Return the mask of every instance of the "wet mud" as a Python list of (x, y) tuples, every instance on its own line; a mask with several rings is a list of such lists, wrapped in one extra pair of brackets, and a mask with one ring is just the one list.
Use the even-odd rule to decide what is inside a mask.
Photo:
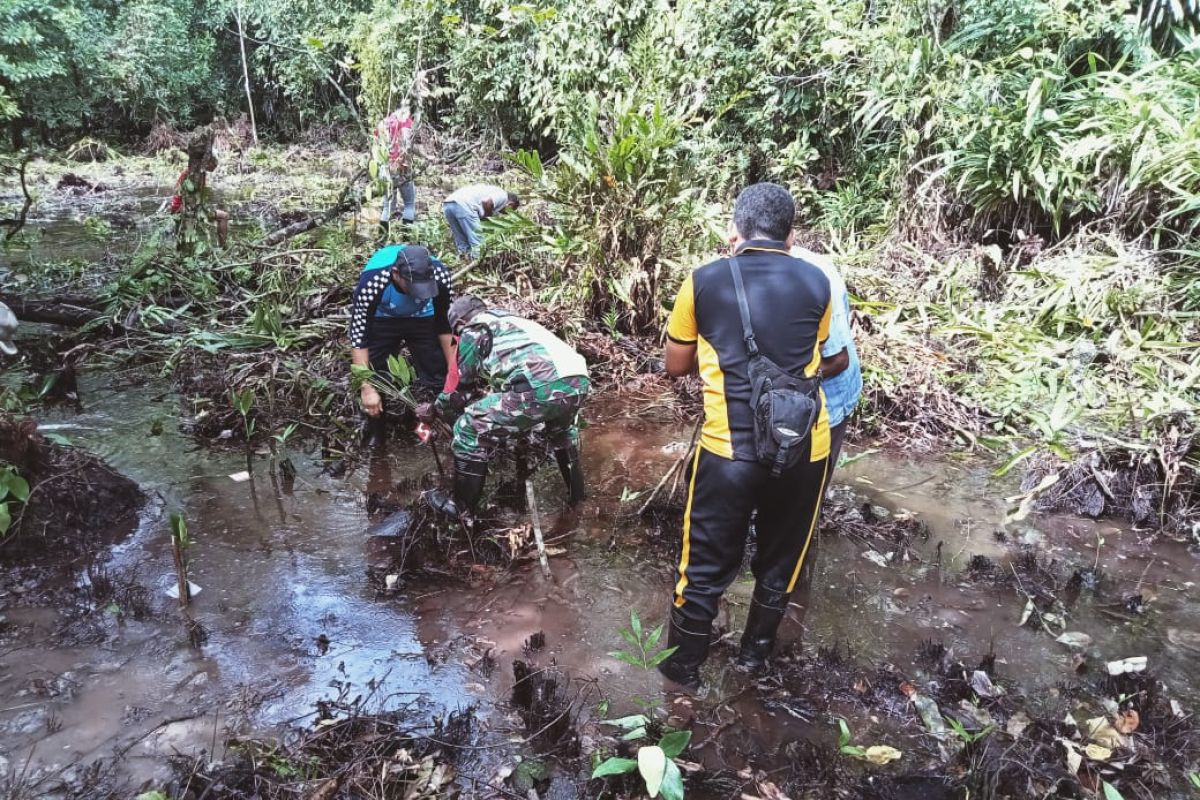
[[(752, 587), (747, 575), (736, 583), (718, 621), (722, 636), (706, 669), (707, 692), (681, 703), (665, 695), (661, 678), (613, 658), (632, 608), (651, 626), (665, 619), (680, 513), (666, 502), (647, 524), (636, 514), (647, 493), (687, 447), (692, 427), (651, 418), (595, 418), (585, 433), (585, 462), (593, 498), (569, 511), (557, 471), (543, 468), (535, 477), (552, 574), (544, 578), (537, 566), (524, 512), (493, 491), (489, 560), (456, 533), (442, 532), (408, 554), (395, 550), (415, 524), (409, 510), (438, 472), (429, 450), (401, 444), (334, 477), (317, 449), (290, 452), (298, 473), (292, 482), (271, 475), (266, 454), (256, 454), (247, 480), (244, 450), (200, 448), (174, 423), (175, 399), (144, 381), (82, 374), (82, 408), (53, 410), (42, 426), (98, 453), (155, 499), (143, 507), (133, 534), (65, 577), (57, 593), (5, 591), (0, 632), (0, 756), (6, 782), (32, 796), (70, 796), (84, 785), (212, 787), (208, 797), (271, 796), (267, 783), (296, 788), (288, 764), (327, 764), (302, 777), (310, 793), (332, 786), (328, 764), (348, 741), (371, 741), (370, 757), (343, 771), (347, 777), (389, 767), (401, 783), (449, 776), (472, 797), (512, 793), (515, 779), (558, 797), (618, 795), (633, 788), (617, 780), (588, 781), (592, 753), (628, 750), (600, 720), (638, 712), (641, 698), (659, 698), (672, 723), (694, 732), (684, 763), (691, 796), (900, 797), (1021, 796), (1032, 787), (1064, 797), (1110, 779), (1129, 797), (1184, 797), (1181, 780), (1197, 759), (1189, 715), (1196, 704), (1195, 557), (1178, 545), (1141, 543), (1137, 531), (1072, 517), (1048, 517), (1014, 528), (1001, 525), (1006, 491), (978, 467), (872, 453), (837, 474), (807, 597), (797, 598), (771, 672), (752, 681), (728, 668)], [(166, 515), (183, 512), (192, 536), (190, 577), (201, 589), (185, 612), (166, 593), (173, 579)], [(1107, 761), (1088, 760), (1086, 735), (1062, 722), (1072, 712), (1080, 724), (1136, 711), (1141, 725)], [(882, 767), (840, 751), (837, 719), (846, 719), (854, 746), (890, 745), (904, 755)], [(913, 694), (929, 699), (970, 736), (993, 729), (968, 746), (950, 727), (935, 737), (915, 709)], [(472, 708), (468, 744), (454, 752), (422, 735)], [(1145, 655), (1147, 672), (1113, 678), (1107, 662)], [(1070, 776), (1065, 742), (1077, 742), (1084, 766)], [(388, 796), (355, 793), (353, 780), (326, 789), (329, 797)], [(1089, 637), (1082, 648), (1055, 641), (1068, 631)]]

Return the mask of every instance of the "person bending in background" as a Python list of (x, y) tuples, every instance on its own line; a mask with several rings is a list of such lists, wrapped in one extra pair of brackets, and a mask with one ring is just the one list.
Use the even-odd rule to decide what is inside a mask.
[(399, 208), (403, 224), (415, 222), (416, 198), (411, 151), (414, 122), (405, 104), (380, 121), (375, 131), (375, 158), (380, 167), (380, 176), (386, 185), (380, 217), (380, 234), (385, 242), (390, 235), (390, 223)]
[(521, 203), (519, 196), (494, 185), (486, 184), (476, 184), (462, 187), (445, 198), (443, 210), (459, 254), (472, 259), (478, 257), (482, 241), (481, 228), (482, 220), (506, 211), (518, 209)]
[(430, 422), (436, 414), (449, 422), (462, 404), (462, 394), (477, 388), (486, 392), (483, 397), (469, 404), (453, 424), (454, 482), (452, 495), (438, 489), (429, 494), (429, 503), (436, 509), (454, 518), (470, 518), (479, 502), (495, 446), (507, 437), (526, 433), (543, 424), (573, 504), (585, 499), (584, 478), (578, 450), (578, 417), (590, 387), (586, 362), (579, 353), (538, 323), (498, 310), (489, 310), (481, 299), (466, 294), (453, 302), (449, 312), (450, 326), (459, 337), (457, 349), (458, 383), (439, 396), (435, 405), (418, 408), (418, 418)]
[[(389, 381), (388, 359), (407, 345), (416, 373), (414, 392), (418, 397), (430, 396), (444, 386), (454, 356), (448, 312), (453, 295), (452, 279), (449, 270), (424, 247), (394, 243), (377, 250), (366, 263), (354, 292), (349, 329), (353, 364), (371, 367), (378, 380)], [(363, 434), (364, 442), (373, 447), (381, 446), (386, 440), (386, 420), (383, 400), (377, 388), (367, 380), (361, 386), (361, 404), (366, 417)]]

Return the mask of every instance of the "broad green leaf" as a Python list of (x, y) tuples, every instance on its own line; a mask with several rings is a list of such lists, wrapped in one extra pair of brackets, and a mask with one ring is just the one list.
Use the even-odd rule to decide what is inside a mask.
[(671, 656), (679, 648), (675, 647), (669, 647), (650, 657), (647, 661), (647, 666), (652, 668), (657, 666)]
[(993, 472), (993, 477), (1002, 477), (1012, 470), (1014, 467), (1037, 451), (1037, 446), (1030, 447), (1018, 453), (1003, 464), (1000, 468)]
[(636, 635), (630, 630), (622, 628), (619, 632), (621, 636), (631, 647), (638, 648), (640, 647), (640, 642)]
[(12, 522), (8, 504), (0, 502), (0, 535), (7, 534)]
[(666, 766), (669, 762), (662, 748), (655, 745), (639, 748), (637, 761), (639, 771), (646, 785), (647, 792), (651, 798), (657, 797), (665, 774)]
[(596, 767), (591, 776), (593, 779), (607, 776), (625, 774), (631, 772), (639, 766), (637, 760), (615, 757), (611, 757)]
[(604, 720), (599, 724), (609, 725), (627, 730), (647, 725), (650, 720), (644, 715), (638, 714), (621, 718), (609, 720)]
[(685, 750), (689, 743), (693, 732), (684, 730), (682, 731), (674, 731), (663, 736), (659, 743), (667, 757), (672, 759), (677, 757)]
[(642, 627), (640, 618), (636, 611), (630, 611), (630, 618), (631, 628), (633, 633), (640, 642), (642, 633)]
[(629, 665), (637, 667), (643, 667), (642, 662), (637, 658), (623, 651), (612, 651), (607, 654), (613, 658)]
[(629, 731), (620, 737), (622, 741), (634, 741), (647, 737), (647, 729), (644, 727), (639, 727)]
[(9, 472), (4, 479), (10, 495), (18, 501), (23, 503), (28, 500), (30, 493), (30, 488), (27, 481), (22, 477), (14, 472)]
[(645, 647), (648, 651), (654, 648), (660, 640), (663, 632), (663, 625), (660, 625), (655, 628), (646, 636)]
[(663, 778), (660, 789), (662, 797), (666, 800), (683, 800), (684, 794), (684, 789), (682, 775), (677, 765), (672, 761), (668, 761), (665, 769)]

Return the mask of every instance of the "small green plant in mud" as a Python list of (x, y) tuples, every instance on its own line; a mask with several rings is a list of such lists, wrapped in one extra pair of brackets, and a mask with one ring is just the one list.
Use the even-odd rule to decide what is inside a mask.
[(1200, 772), (1193, 771), (1193, 772), (1188, 773), (1187, 777), (1190, 784), (1197, 793), (1200, 793)]
[(902, 752), (890, 746), (884, 745), (874, 745), (866, 747), (854, 744), (852, 735), (846, 719), (839, 718), (838, 722), (839, 730), (839, 738), (838, 749), (840, 754), (879, 765), (885, 765), (902, 757)]
[(646, 670), (654, 669), (675, 652), (676, 648), (665, 648), (657, 652), (652, 652), (661, 639), (665, 627), (661, 624), (649, 631), (644, 630), (639, 616), (635, 610), (630, 611), (630, 627), (620, 629), (620, 635), (629, 644), (629, 649), (610, 652), (610, 656), (630, 665)]
[(243, 420), (243, 432), (248, 446), (256, 427), (256, 421), (249, 416), (255, 402), (255, 395), (253, 389), (247, 389), (240, 392), (234, 390), (230, 391), (231, 406), (240, 414)]
[(186, 551), (191, 544), (185, 517), (180, 512), (171, 512), (168, 521), (171, 539), (173, 560), (176, 573), (178, 597), (181, 608), (186, 608), (190, 601), (191, 592), (188, 577), (188, 571)]
[[(601, 760), (599, 752), (595, 753), (592, 778), (622, 775), (638, 770), (643, 778), (649, 797), (654, 798), (660, 794), (668, 800), (676, 800), (683, 797), (682, 774), (674, 761), (686, 748), (691, 738), (691, 731), (667, 731), (660, 736), (656, 744), (649, 744), (639, 747), (636, 759), (614, 756)], [(630, 626), (619, 631), (628, 646), (626, 649), (610, 652), (610, 656), (632, 666), (648, 671), (654, 669), (675, 652), (676, 648), (655, 649), (663, 636), (664, 625), (660, 624), (651, 630), (646, 631), (636, 610), (630, 610)], [(661, 701), (635, 697), (632, 701), (643, 709), (643, 713), (606, 721), (602, 723), (625, 731), (619, 738), (625, 743), (647, 738), (652, 728), (660, 730), (664, 727), (656, 718), (663, 715)]]
[(269, 442), (271, 453), (271, 474), (281, 473), (287, 479), (295, 478), (296, 470), (290, 458), (285, 454), (281, 459), (279, 452), (286, 447), (288, 441), (298, 428), (298, 423), (291, 423), (283, 431), (273, 434)]
[(0, 470), (0, 537), (6, 536), (12, 524), (12, 510), (15, 505), (27, 502), (30, 495), (30, 488), (28, 482), (18, 473), (14, 465), (4, 465)]
[(955, 735), (962, 741), (964, 745), (970, 745), (985, 738), (993, 732), (995, 726), (990, 725), (979, 731), (974, 732), (968, 731), (962, 723), (957, 719), (946, 715), (944, 718)]
[[(688, 747), (692, 735), (690, 731), (673, 731), (662, 736), (657, 744), (643, 746), (638, 749), (636, 759), (617, 757), (611, 757), (595, 765), (592, 774), (592, 779), (628, 774), (637, 769), (645, 783), (646, 791), (652, 799), (660, 794), (667, 800), (682, 800), (684, 793), (682, 774), (674, 760)], [(636, 724), (636, 718), (627, 718), (632, 724)]]

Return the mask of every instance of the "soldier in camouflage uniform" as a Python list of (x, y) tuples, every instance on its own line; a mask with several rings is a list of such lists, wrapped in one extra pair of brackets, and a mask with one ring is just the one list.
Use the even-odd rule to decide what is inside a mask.
[(430, 502), (436, 508), (454, 517), (473, 511), (482, 494), (489, 459), (496, 444), (510, 435), (527, 433), (541, 424), (554, 448), (556, 459), (574, 504), (584, 498), (583, 474), (579, 458), (577, 418), (590, 388), (586, 363), (582, 356), (538, 323), (501, 311), (488, 310), (479, 298), (466, 294), (452, 303), (448, 315), (452, 329), (459, 337), (457, 352), (459, 387), (438, 397), (435, 407), (420, 411), (427, 419), (434, 411), (448, 420), (462, 392), (476, 387), (491, 391), (468, 405), (454, 424), (452, 446), (456, 466), (453, 498), (440, 491), (431, 493)]

